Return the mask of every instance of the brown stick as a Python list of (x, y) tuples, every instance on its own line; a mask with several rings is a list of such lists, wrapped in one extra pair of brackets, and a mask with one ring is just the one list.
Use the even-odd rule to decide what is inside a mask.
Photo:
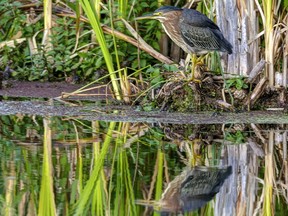
[(252, 105), (255, 103), (262, 94), (267, 85), (267, 81), (268, 81), (267, 77), (263, 77), (256, 86), (244, 104), (245, 106)]
[(248, 81), (246, 82), (253, 83), (257, 77), (264, 68), (266, 64), (266, 61), (263, 59), (261, 59), (255, 66), (251, 71), (247, 80)]
[[(121, 19), (124, 24), (129, 31), (137, 40), (134, 39), (130, 37), (119, 32), (118, 31), (116, 36), (115, 31), (114, 29), (114, 32), (111, 28), (112, 32), (111, 33), (114, 33), (114, 35), (121, 39), (126, 41), (141, 49), (160, 61), (167, 64), (173, 64), (174, 62), (165, 56), (158, 52), (144, 41), (141, 37), (127, 21), (123, 19)], [(103, 26), (104, 33), (106, 31), (108, 27), (106, 25), (105, 27)], [(124, 38), (120, 37), (122, 36), (126, 36)], [(110, 34), (110, 30), (109, 32)]]
[[(136, 33), (137, 34), (132, 33), (133, 31), (137, 32), (128, 24), (128, 22), (122, 19), (122, 20), (128, 29), (137, 39), (137, 40), (118, 31), (107, 26), (102, 24), (102, 28), (105, 33), (113, 35), (118, 38), (131, 44), (146, 52), (163, 63), (168, 64), (172, 64), (176, 63), (174, 62), (167, 57), (162, 54), (158, 52), (149, 45)], [(74, 18), (77, 16), (73, 13), (69, 14), (57, 13), (58, 16), (64, 16)], [(89, 23), (89, 21), (86, 17), (82, 16), (81, 16), (80, 20)]]

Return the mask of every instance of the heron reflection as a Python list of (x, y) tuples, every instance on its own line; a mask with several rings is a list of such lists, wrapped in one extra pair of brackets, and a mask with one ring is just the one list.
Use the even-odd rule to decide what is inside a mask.
[(161, 212), (161, 215), (168, 215), (171, 213), (181, 213), (190, 212), (199, 209), (212, 199), (219, 191), (221, 187), (227, 178), (231, 175), (232, 171), (232, 166), (224, 167), (210, 167), (198, 166), (191, 168), (186, 168), (180, 175), (176, 176), (174, 180), (169, 183), (160, 200), (151, 202), (142, 201), (138, 201), (138, 204), (149, 206), (151, 206), (157, 211)]

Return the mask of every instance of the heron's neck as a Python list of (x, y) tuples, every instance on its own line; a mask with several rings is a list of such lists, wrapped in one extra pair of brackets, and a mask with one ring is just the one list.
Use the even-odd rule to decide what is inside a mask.
[(164, 30), (168, 36), (169, 36), (172, 41), (185, 51), (185, 52), (190, 53), (190, 52), (186, 46), (185, 45), (185, 41), (184, 43), (183, 38), (180, 32), (179, 23), (178, 19), (176, 22), (172, 22), (172, 23), (168, 21), (161, 21), (162, 27), (163, 25)]

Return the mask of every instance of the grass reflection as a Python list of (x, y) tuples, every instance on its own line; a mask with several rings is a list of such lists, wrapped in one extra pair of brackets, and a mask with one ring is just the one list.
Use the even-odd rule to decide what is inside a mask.
[(103, 143), (103, 145), (98, 158), (97, 159), (89, 178), (82, 192), (76, 205), (75, 214), (76, 215), (80, 215), (87, 214), (88, 210), (88, 206), (91, 200), (93, 193), (96, 193), (95, 188), (96, 183), (100, 176), (101, 171), (103, 168), (104, 162), (104, 158), (105, 158), (109, 148), (111, 141), (113, 132), (116, 125), (116, 122), (111, 122), (108, 127), (107, 134)]
[(38, 215), (48, 216), (52, 216), (56, 215), (56, 209), (54, 193), (53, 184), (53, 173), (52, 152), (52, 133), (50, 125), (52, 121), (48, 118), (44, 118), (43, 121), (44, 130), (43, 145), (43, 154), (42, 171), (42, 175), (40, 189)]
[[(209, 203), (193, 213), (185, 213), (185, 215), (225, 215), (229, 214), (250, 215), (284, 215), (288, 211), (287, 132), (287, 126), (265, 126), (255, 125), (245, 126), (243, 131), (231, 126), (162, 125), (150, 125), (142, 123), (104, 122), (90, 122), (71, 119), (63, 120), (55, 117), (49, 118), (5, 116), (1, 119), (0, 138), (0, 206), (4, 215), (142, 215), (158, 215), (150, 208), (163, 199), (163, 194), (180, 174), (184, 172), (184, 167), (205, 166), (232, 166), (232, 173), (219, 192)], [(142, 200), (145, 206), (137, 205)]]

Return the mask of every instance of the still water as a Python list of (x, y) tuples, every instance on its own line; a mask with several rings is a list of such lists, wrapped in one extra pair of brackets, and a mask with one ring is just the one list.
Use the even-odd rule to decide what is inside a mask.
[(287, 125), (241, 124), (196, 125), (182, 124), (89, 121), (66, 117), (44, 117), (29, 115), (0, 116), (0, 203), (1, 215), (143, 215), (279, 215), (288, 215), (288, 208)]

